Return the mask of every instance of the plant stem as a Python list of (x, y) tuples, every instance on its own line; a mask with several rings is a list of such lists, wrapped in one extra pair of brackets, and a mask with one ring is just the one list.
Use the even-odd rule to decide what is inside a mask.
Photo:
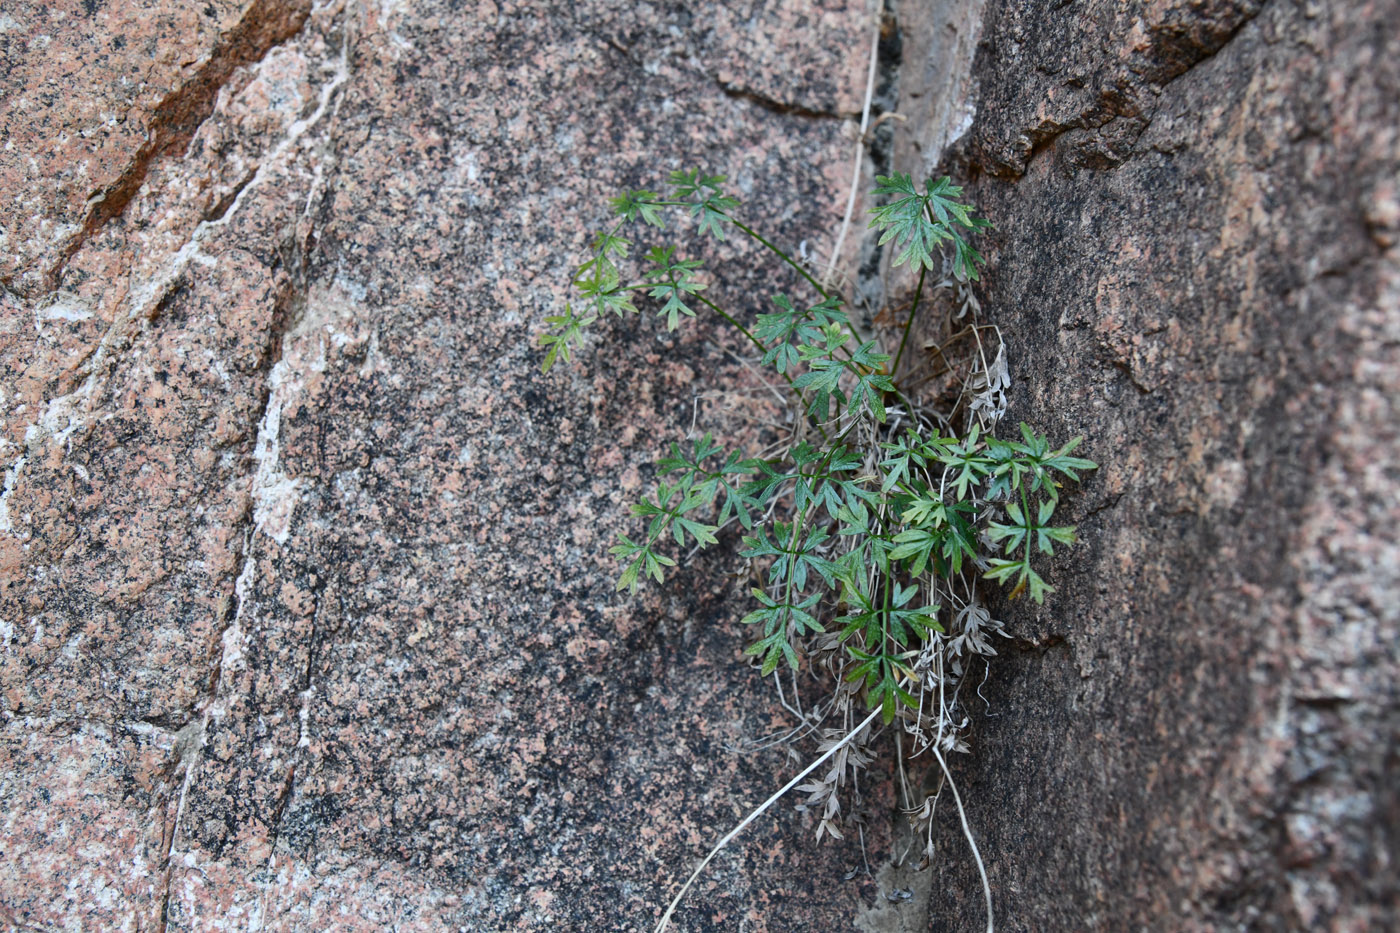
[[(767, 352), (765, 346), (754, 336), (752, 332), (726, 311), (704, 295), (696, 294), (694, 297), (718, 314), (751, 341), (761, 353)], [(800, 407), (802, 403), (801, 393), (795, 387), (793, 378), (787, 373), (780, 373), (796, 396)], [(817, 428), (824, 439), (829, 439), (826, 430), (818, 423)]]
[[(697, 294), (693, 296), (718, 314), (751, 341), (760, 352), (766, 352), (765, 346), (743, 325), (727, 312), (710, 299), (702, 295)], [(783, 374), (791, 385), (792, 379)]]
[(788, 254), (748, 226), (730, 215), (726, 215), (735, 226), (773, 252), (805, 278), (824, 299), (830, 297), (828, 291), (804, 268)]
[[(881, 671), (882, 678), (888, 676), (893, 680), (895, 673), (887, 646), (890, 639), (890, 615), (892, 608), (892, 579), (887, 574), (882, 581), (882, 587), (884, 594), (884, 610), (881, 616), (881, 643), (878, 650), (883, 657), (885, 670)], [(899, 701), (897, 692), (890, 702), (897, 712)], [(893, 721), (893, 715), (885, 719), (886, 724)], [(885, 705), (882, 701), (881, 707), (883, 711)]]
[(946, 762), (936, 743), (930, 747), (952, 791), (964, 834), (967, 840), (980, 876), (986, 905), (987, 922), (986, 933), (994, 933), (993, 908), (992, 894), (985, 867), (968, 822), (967, 816), (961, 798)]
[(891, 378), (893, 378), (898, 369), (911, 329), (914, 318), (922, 295), (927, 269), (921, 266), (918, 282), (916, 286), (916, 291), (896, 355), (893, 361), (890, 372)]
[(746, 817), (716, 845), (690, 876), (670, 904), (655, 929), (655, 933), (664, 933), (672, 916), (687, 892), (706, 867), (725, 846), (785, 794), (823, 764), (871, 724), (880, 713), (876, 710), (838, 742), (791, 780), (781, 789)]
[[(787, 553), (787, 560), (788, 566), (784, 600), (785, 616), (782, 624), (785, 636), (791, 643), (792, 636), (789, 630), (792, 618), (792, 604), (794, 581), (797, 563), (797, 554), (800, 547), (800, 535), (803, 534), (806, 515), (800, 511), (794, 517), (791, 530), (791, 536)], [(799, 466), (799, 476), (802, 470)]]

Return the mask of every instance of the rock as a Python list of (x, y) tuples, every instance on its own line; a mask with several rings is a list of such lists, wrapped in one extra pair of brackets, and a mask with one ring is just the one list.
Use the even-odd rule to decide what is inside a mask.
[[(534, 337), (615, 192), (694, 164), (730, 173), (751, 219), (785, 243), (828, 249), (843, 211), (871, 28), (865, 3), (651, 6), (621, 3), (77, 0), (9, 4), (0, 15), (0, 182), (11, 206), (0, 228), (0, 917), (18, 929), (650, 929), (679, 883), (715, 840), (795, 771), (782, 748), (743, 749), (794, 721), (742, 659), (740, 563), (722, 551), (637, 599), (615, 594), (608, 547), (666, 445), (697, 425), (757, 442), (762, 404), (728, 334), (701, 324), (668, 336), (648, 321), (607, 322), (573, 365), (542, 379)], [(877, 105), (906, 114), (875, 132), (881, 170), (948, 170), (995, 222), (980, 299), (1008, 337), (1017, 417), (1057, 437), (1083, 433), (1103, 469), (1067, 501), (1083, 543), (1050, 570), (1057, 591), (1041, 610), (1003, 604), (1015, 634), (981, 691), (991, 703), (957, 769), (1005, 929), (1380, 929), (1397, 927), (1399, 550), (1396, 545), (1400, 194), (1396, 5), (1091, 0), (1053, 10), (989, 0), (958, 6), (901, 4), (885, 22)], [(933, 869), (901, 867), (889, 763), (866, 781), (861, 834), (817, 848), (812, 819), (780, 806), (712, 865), (675, 924), (682, 930), (964, 929), (982, 924), (981, 888), (947, 806)], [(744, 311), (794, 282), (733, 242), (703, 254)], [(867, 247), (858, 293), (891, 289)]]
[[(1396, 792), (1400, 623), (1400, 473), (1400, 259), (1395, 248), (1400, 149), (1400, 8), (1396, 4), (1090, 3), (1050, 9), (987, 0), (965, 105), (976, 117), (945, 153), (931, 133), (896, 136), (896, 158), (939, 160), (994, 222), (981, 304), (1008, 337), (1015, 400), (1010, 414), (1056, 436), (1087, 435), (1086, 454), (1104, 465), (1072, 500), (1082, 543), (1051, 570), (1058, 591), (1043, 607), (1004, 606), (1018, 638), (982, 689), (996, 714), (976, 723), (977, 749), (958, 766), (1004, 930), (1388, 929), (1400, 926), (1400, 798)], [(970, 929), (982, 922), (982, 891), (951, 811), (946, 811), (931, 908), (933, 929)], [(924, 35), (906, 46), (953, 45)], [(923, 73), (905, 62), (905, 81)]]
[[(109, 929), (650, 929), (678, 882), (718, 837), (793, 772), (781, 748), (742, 754), (735, 747), (792, 722), (744, 661), (732, 557), (705, 562), (677, 587), (635, 601), (614, 593), (608, 538), (632, 525), (626, 508), (654, 458), (689, 429), (696, 395), (745, 385), (726, 338), (709, 326), (658, 339), (651, 321), (608, 324), (575, 367), (541, 379), (533, 340), (614, 193), (692, 164), (730, 173), (752, 220), (789, 244), (830, 242), (846, 201), (851, 117), (864, 93), (864, 3), (678, 9), (617, 3), (85, 2), (9, 4), (0, 18), (4, 60), (0, 181), (12, 206), (3, 226), (3, 493), (0, 497), (0, 797), (0, 918), (14, 927)], [(824, 928), (861, 913), (877, 894), (869, 882), (842, 880), (861, 846), (812, 847), (813, 822), (785, 808), (714, 865), (679, 917), (681, 930)], [(732, 296), (791, 286), (741, 270), (723, 284)], [(743, 428), (741, 395), (734, 415), (711, 403), (701, 424)], [(737, 246), (710, 257), (749, 270), (760, 265)], [(889, 783), (877, 778), (873, 799), (888, 808)], [(883, 817), (866, 841), (888, 848)]]

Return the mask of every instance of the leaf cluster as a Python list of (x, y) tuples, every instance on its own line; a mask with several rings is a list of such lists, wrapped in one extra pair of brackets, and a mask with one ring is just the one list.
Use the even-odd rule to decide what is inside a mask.
[(645, 189), (628, 190), (609, 200), (615, 220), (611, 227), (593, 236), (590, 256), (574, 270), (572, 281), (578, 300), (566, 303), (564, 313), (546, 317), (547, 329), (537, 340), (546, 352), (540, 368), (547, 373), (559, 360), (570, 361), (572, 351), (583, 344), (587, 328), (608, 313), (620, 316), (639, 313), (633, 295), (645, 290), (651, 298), (663, 300), (657, 313), (666, 319), (668, 331), (677, 329), (681, 316), (695, 317), (694, 303), (711, 304), (698, 293), (708, 287), (698, 279), (703, 265), (698, 261), (678, 258), (674, 245), (656, 244), (644, 253), (647, 266), (635, 280), (625, 281), (618, 262), (630, 256), (634, 243), (622, 234), (627, 225), (640, 221), (645, 229), (666, 230), (668, 213), (679, 210), (696, 219), (700, 233), (709, 232), (721, 241), (732, 222), (731, 213), (741, 202), (724, 191), (725, 176), (693, 170), (673, 172), (669, 179), (669, 196)]
[(989, 221), (974, 216), (971, 206), (961, 202), (962, 188), (952, 184), (950, 178), (928, 179), (921, 194), (908, 174), (877, 176), (876, 197), (886, 197), (888, 202), (874, 208), (871, 226), (881, 231), (880, 246), (892, 241), (899, 251), (895, 259), (896, 265), (907, 263), (932, 271), (934, 257), (943, 244), (952, 243), (955, 274), (964, 279), (977, 279), (982, 256), (968, 244), (961, 231), (977, 231), (990, 227)]
[[(1080, 437), (1057, 447), (1022, 423), (1019, 439), (1003, 440), (985, 433), (975, 419), (962, 434), (933, 427), (940, 421), (922, 417), (893, 379), (890, 355), (855, 333), (839, 298), (805, 274), (815, 293), (808, 301), (778, 293), (750, 326), (710, 297), (700, 261), (683, 258), (675, 243), (650, 244), (637, 275), (623, 276), (635, 244), (624, 235), (630, 224), (655, 234), (676, 214), (692, 219), (700, 236), (740, 231), (800, 270), (792, 257), (734, 218), (740, 202), (725, 191), (725, 176), (690, 170), (671, 173), (668, 193), (628, 190), (612, 200), (614, 226), (594, 237), (590, 255), (574, 272), (575, 297), (541, 337), (545, 371), (583, 344), (587, 327), (606, 314), (636, 314), (638, 291), (655, 301), (669, 331), (706, 309), (735, 327), (757, 348), (760, 364), (786, 383), (794, 409), (809, 429), (770, 457), (752, 458), (721, 448), (709, 433), (659, 460), (656, 493), (632, 507), (646, 529), (638, 538), (621, 536), (612, 551), (624, 566), (617, 588), (635, 591), (647, 577), (660, 583), (685, 549), (716, 545), (722, 529), (735, 522), (744, 528), (739, 553), (751, 567), (754, 608), (741, 620), (755, 635), (747, 650), (766, 676), (783, 666), (795, 670), (814, 651), (834, 651), (845, 686), (885, 718), (918, 717), (921, 657), (958, 620), (978, 618), (967, 604), (949, 605), (955, 582), (969, 590), (968, 575), (981, 575), (1039, 603), (1054, 591), (1037, 569), (1056, 547), (1074, 543), (1074, 526), (1053, 524), (1062, 486), (1097, 466), (1075, 453)], [(957, 280), (976, 279), (982, 258), (965, 237), (987, 227), (948, 178), (925, 180), (921, 191), (907, 174), (880, 178), (872, 224), (898, 252), (896, 259), (929, 271), (945, 249)]]

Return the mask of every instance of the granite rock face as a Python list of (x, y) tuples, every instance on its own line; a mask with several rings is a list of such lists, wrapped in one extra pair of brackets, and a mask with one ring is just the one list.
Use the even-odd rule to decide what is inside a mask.
[[(1400, 226), (1400, 4), (1382, 3), (1194, 2), (1031, 4), (986, 0), (965, 100), (943, 110), (976, 114), (948, 151), (926, 126), (896, 137), (902, 160), (939, 160), (994, 222), (982, 305), (1008, 336), (1017, 417), (1059, 436), (1087, 435), (1086, 451), (1104, 466), (1072, 500), (1083, 543), (1052, 569), (1058, 591), (1043, 607), (1004, 607), (1018, 640), (996, 662), (984, 691), (996, 715), (976, 723), (978, 750), (960, 766), (1004, 930), (1355, 930), (1400, 928), (1400, 740)], [(971, 929), (982, 915), (982, 892), (954, 822), (947, 821), (931, 906), (932, 929)], [(906, 24), (922, 47), (954, 45), (937, 15)], [(907, 59), (903, 79), (920, 80)]]
[[(225, 930), (650, 929), (677, 882), (720, 834), (792, 771), (782, 750), (734, 751), (790, 721), (744, 663), (729, 564), (707, 563), (681, 588), (634, 601), (614, 594), (608, 546), (664, 444), (685, 436), (699, 395), (746, 384), (725, 337), (703, 326), (659, 340), (651, 321), (607, 325), (577, 367), (542, 379), (534, 339), (613, 194), (691, 164), (730, 173), (752, 219), (788, 242), (830, 243), (844, 206), (854, 114), (864, 89), (865, 4), (416, 3), (80, 0), (7, 4), (0, 16), (0, 186), (5, 196), (0, 265), (0, 477), (0, 924), (25, 929)], [(824, 929), (865, 912), (876, 896), (868, 880), (843, 880), (860, 847), (812, 848), (810, 822), (787, 811), (717, 863), (679, 918), (681, 929)], [(746, 394), (702, 399), (703, 426), (741, 425)], [(741, 271), (725, 287), (783, 288)], [(873, 847), (889, 839), (888, 819), (868, 832)], [(734, 248), (713, 258), (757, 267)]]

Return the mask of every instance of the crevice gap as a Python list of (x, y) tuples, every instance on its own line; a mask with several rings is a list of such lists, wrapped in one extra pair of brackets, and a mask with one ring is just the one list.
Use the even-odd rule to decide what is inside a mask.
[(169, 153), (183, 150), (214, 110), (218, 94), (236, 69), (259, 62), (273, 49), (298, 35), (308, 19), (312, 8), (310, 0), (256, 0), (240, 21), (215, 48), (200, 71), (157, 105), (153, 113), (147, 139), (120, 177), (92, 200), (78, 232), (68, 241), (47, 276), (50, 291), (59, 288), (68, 261), (105, 225), (122, 214), (143, 185), (155, 162)]

